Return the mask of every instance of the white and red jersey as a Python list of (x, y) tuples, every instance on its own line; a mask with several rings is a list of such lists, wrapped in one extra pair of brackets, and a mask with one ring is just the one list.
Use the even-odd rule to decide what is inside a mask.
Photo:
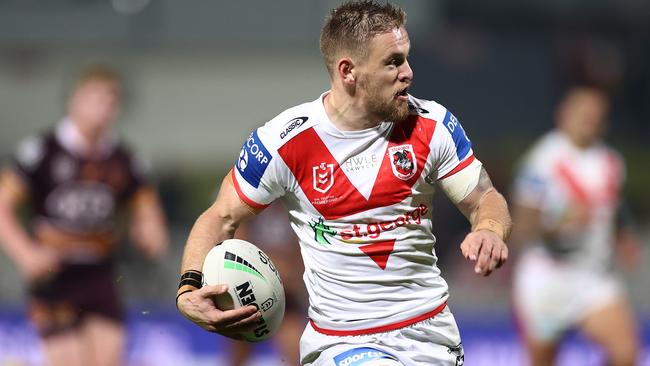
[(601, 143), (584, 149), (577, 148), (562, 131), (552, 131), (543, 137), (531, 150), (524, 159), (515, 183), (514, 198), (519, 204), (541, 209), (542, 227), (553, 228), (570, 215), (572, 210), (581, 207), (589, 211), (588, 225), (580, 232), (562, 236), (552, 242), (544, 243), (530, 243), (535, 250), (543, 250), (548, 254), (570, 260), (586, 268), (609, 270), (612, 258), (616, 216), (620, 198), (620, 190), (625, 174), (624, 164), (618, 153)]
[(250, 134), (243, 146), (232, 175), (236, 189), (241, 199), (252, 207), (261, 208), (281, 197), (289, 211), (291, 225), (299, 239), (305, 267), (304, 277), (310, 300), (309, 316), (314, 326), (323, 331), (340, 332), (393, 329), (395, 325), (408, 325), (416, 319), (429, 317), (443, 308), (448, 296), (447, 283), (441, 278), (434, 249), (435, 238), (432, 232), (431, 203), (437, 181), (458, 172), (474, 160), (471, 144), (457, 119), (442, 105), (409, 96), (410, 116), (401, 123), (384, 122), (374, 128), (358, 131), (339, 131), (329, 120), (323, 105), (324, 93), (315, 101), (290, 108)]

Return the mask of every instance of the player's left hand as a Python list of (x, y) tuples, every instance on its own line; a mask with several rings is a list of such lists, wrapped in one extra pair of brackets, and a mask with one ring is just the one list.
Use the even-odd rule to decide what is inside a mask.
[(476, 262), (474, 269), (475, 273), (480, 275), (487, 276), (495, 269), (501, 267), (508, 257), (508, 250), (507, 246), (501, 238), (495, 233), (489, 230), (478, 230), (468, 234), (463, 241), (460, 246), (463, 256), (468, 259)]

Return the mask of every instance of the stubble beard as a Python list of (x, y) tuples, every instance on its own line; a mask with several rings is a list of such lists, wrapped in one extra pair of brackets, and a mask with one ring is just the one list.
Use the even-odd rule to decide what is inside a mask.
[(367, 107), (368, 111), (373, 115), (377, 116), (381, 121), (400, 122), (404, 120), (408, 117), (409, 113), (408, 103), (396, 99), (394, 95), (390, 101), (386, 102), (384, 97), (378, 87), (371, 85), (366, 85), (366, 89), (368, 98)]

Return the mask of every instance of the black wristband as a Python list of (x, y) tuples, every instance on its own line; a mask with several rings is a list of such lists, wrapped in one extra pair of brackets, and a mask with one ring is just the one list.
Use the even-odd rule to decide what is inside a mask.
[(201, 288), (202, 286), (202, 282), (199, 281), (194, 278), (186, 278), (181, 280), (178, 287), (179, 289), (183, 286), (186, 285), (190, 285), (197, 288)]
[(188, 278), (194, 279), (202, 283), (203, 279), (202, 273), (198, 271), (194, 270), (190, 270), (183, 273), (180, 278), (181, 281)]

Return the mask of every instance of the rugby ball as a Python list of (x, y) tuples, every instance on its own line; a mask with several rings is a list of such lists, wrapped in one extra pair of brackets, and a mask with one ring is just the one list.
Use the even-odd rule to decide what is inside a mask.
[(262, 316), (257, 322), (257, 326), (253, 330), (241, 333), (242, 338), (253, 343), (270, 338), (280, 326), (284, 315), (285, 307), (285, 297), (283, 285), (278, 271), (267, 255), (255, 245), (247, 241), (236, 239), (228, 239), (211, 249), (204, 260), (202, 271), (204, 285), (228, 284), (228, 292), (214, 298), (217, 309), (228, 310), (252, 305), (261, 310)]

